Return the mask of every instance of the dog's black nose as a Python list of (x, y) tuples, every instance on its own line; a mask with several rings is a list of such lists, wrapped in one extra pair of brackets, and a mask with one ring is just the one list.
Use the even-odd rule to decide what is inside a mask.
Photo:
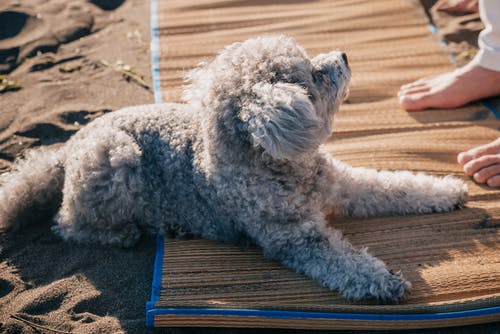
[(347, 66), (349, 65), (348, 60), (346, 53), (342, 52), (341, 56), (344, 62)]

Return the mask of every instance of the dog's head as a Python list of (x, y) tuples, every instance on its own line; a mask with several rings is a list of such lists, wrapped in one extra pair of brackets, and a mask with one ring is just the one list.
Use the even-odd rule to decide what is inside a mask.
[(313, 151), (329, 136), (332, 130), (333, 117), (343, 100), (347, 97), (350, 72), (346, 55), (338, 50), (309, 59), (305, 51), (290, 38), (281, 36), (265, 36), (230, 45), (221, 52), (212, 63), (202, 65), (188, 74), (188, 79), (192, 84), (186, 88), (183, 98), (187, 102), (197, 104), (203, 110), (207, 110), (208, 114), (203, 116), (207, 126), (212, 127), (211, 136), (234, 146), (249, 144), (253, 149), (263, 150), (273, 157), (279, 159), (294, 160), (306, 153)]

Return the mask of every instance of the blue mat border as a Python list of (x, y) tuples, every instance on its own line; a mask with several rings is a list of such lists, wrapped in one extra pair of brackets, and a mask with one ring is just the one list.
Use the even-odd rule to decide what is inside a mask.
[(153, 83), (154, 103), (162, 103), (161, 84), (160, 78), (159, 61), (159, 42), (158, 19), (158, 7), (157, 0), (150, 0), (150, 13), (151, 41), (150, 45), (151, 57), (152, 81)]
[(414, 321), (445, 320), (461, 318), (466, 318), (498, 314), (500, 319), (500, 306), (463, 311), (436, 313), (414, 314), (381, 314), (369, 313), (365, 314), (353, 313), (343, 313), (321, 312), (265, 310), (239, 309), (190, 308), (155, 308), (155, 305), (159, 300), (162, 282), (162, 278), (163, 260), (165, 252), (164, 245), (164, 239), (160, 234), (156, 240), (156, 250), (153, 274), (153, 278), (150, 301), (146, 303), (146, 326), (150, 328), (154, 327), (154, 318), (158, 315), (181, 315), (214, 316), (228, 316), (255, 317), (273, 319), (318, 319), (358, 321), (385, 321), (389, 322), (408, 321)]
[(162, 235), (158, 235), (156, 239), (156, 249), (154, 265), (153, 272), (153, 277), (151, 289), (151, 296), (150, 300), (146, 304), (146, 327), (153, 327), (154, 323), (154, 315), (155, 317), (154, 307), (155, 303), (159, 300), (161, 290), (162, 282), (162, 272), (164, 253), (164, 239)]
[(498, 314), (500, 320), (500, 307), (493, 307), (463, 311), (439, 313), (417, 314), (368, 314), (346, 313), (309, 312), (295, 311), (261, 310), (239, 309), (223, 309), (201, 308), (166, 308), (154, 309), (154, 304), (149, 304), (147, 315), (146, 325), (149, 327), (154, 327), (154, 318), (156, 315), (221, 316), (231, 316), (274, 319), (308, 319), (312, 320), (316, 319), (356, 321), (382, 321), (389, 322), (412, 321), (434, 321), (466, 318), (493, 315)]
[(162, 283), (162, 266), (164, 254), (164, 240), (162, 236), (158, 236), (156, 240), (156, 252), (153, 273), (153, 277), (151, 293), (151, 302), (155, 302), (159, 300)]
[(484, 316), (497, 314), (500, 321), (500, 306), (462, 311), (437, 313), (412, 314), (390, 313), (381, 314), (371, 313), (364, 314), (354, 313), (344, 313), (322, 312), (267, 310), (236, 309), (194, 308), (155, 308), (155, 305), (159, 300), (162, 282), (162, 278), (163, 260), (165, 252), (164, 245), (164, 239), (160, 234), (156, 240), (156, 248), (151, 295), (151, 300), (146, 303), (146, 326), (150, 328), (154, 327), (154, 320), (156, 315), (224, 316), (255, 317), (271, 319), (319, 319), (356, 321), (384, 321), (389, 322), (412, 321), (435, 321)]

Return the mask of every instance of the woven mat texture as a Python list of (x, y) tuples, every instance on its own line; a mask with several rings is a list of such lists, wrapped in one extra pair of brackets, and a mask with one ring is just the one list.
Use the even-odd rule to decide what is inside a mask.
[(353, 165), (392, 170), (401, 169), (426, 172), (437, 175), (455, 174), (468, 182), (470, 198), (466, 209), (445, 214), (402, 217), (386, 217), (364, 220), (347, 219), (331, 221), (356, 246), (369, 248), (371, 253), (383, 259), (391, 268), (402, 271), (413, 284), (413, 292), (405, 304), (398, 305), (371, 305), (367, 303), (351, 303), (320, 287), (312, 281), (262, 257), (257, 249), (243, 251), (236, 247), (199, 240), (166, 240), (163, 270), (163, 289), (157, 307), (202, 307), (369, 313), (418, 313), (455, 311), (500, 305), (500, 191), (488, 189), (470, 181), (455, 162), (457, 153), (497, 138), (499, 123), (479, 104), (457, 109), (407, 112), (399, 106), (395, 97), (399, 86), (418, 78), (452, 70), (451, 62), (427, 27), (427, 20), (421, 7), (410, 1), (380, 0), (376, 1), (330, 0), (307, 1), (291, 0), (269, 1), (251, 0), (159, 1), (160, 71), (163, 100), (167, 102), (179, 102), (183, 74), (201, 61), (210, 61), (224, 45), (265, 33), (285, 33), (294, 37), (307, 51), (310, 56), (336, 49), (347, 51), (353, 74), (350, 97), (336, 118), (335, 130), (326, 146), (335, 157)]

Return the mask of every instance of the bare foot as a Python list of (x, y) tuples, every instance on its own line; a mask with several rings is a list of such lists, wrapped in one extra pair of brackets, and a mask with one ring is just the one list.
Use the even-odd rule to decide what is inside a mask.
[(492, 96), (500, 95), (500, 72), (487, 69), (471, 62), (465, 66), (454, 71), (436, 76), (421, 79), (407, 85), (403, 85), (398, 93), (399, 101), (402, 106), (408, 110), (420, 110), (428, 108), (452, 108), (461, 106), (473, 101)]
[(500, 187), (500, 137), (492, 142), (472, 149), (468, 151), (460, 153), (457, 158), (458, 163), (463, 166), (464, 171), (467, 175), (472, 176), (475, 181), (479, 183), (485, 183), (491, 187)]
[(478, 4), (479, 0), (439, 0), (432, 8), (433, 11), (443, 11), (452, 14), (462, 14), (478, 13)]

